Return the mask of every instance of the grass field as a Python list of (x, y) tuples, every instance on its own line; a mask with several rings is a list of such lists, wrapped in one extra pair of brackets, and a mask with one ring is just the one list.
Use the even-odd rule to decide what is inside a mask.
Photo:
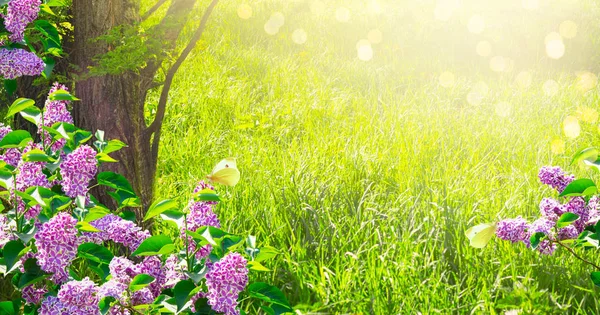
[[(539, 199), (555, 194), (538, 183), (536, 170), (545, 165), (559, 165), (581, 177), (589, 172), (569, 166), (569, 156), (582, 146), (599, 143), (597, 124), (581, 123), (582, 134), (574, 139), (564, 137), (561, 122), (583, 105), (598, 110), (598, 89), (583, 91), (575, 70), (593, 70), (585, 57), (590, 44), (582, 21), (577, 38), (581, 54), (568, 50), (561, 64), (541, 57), (537, 46), (515, 62), (513, 71), (497, 74), (489, 70), (489, 59), (471, 53), (478, 39), (469, 33), (445, 55), (444, 49), (433, 50), (434, 42), (445, 37), (428, 28), (411, 36), (411, 29), (397, 27), (392, 4), (380, 19), (349, 4), (353, 23), (340, 23), (331, 15), (336, 6), (326, 2), (330, 15), (313, 16), (308, 2), (275, 0), (250, 2), (254, 15), (246, 21), (238, 17), (239, 0), (218, 5), (203, 41), (178, 74), (171, 96), (160, 154), (157, 197), (179, 196), (180, 200), (223, 157), (236, 155), (243, 180), (234, 188), (217, 187), (227, 200), (216, 208), (225, 227), (236, 233), (257, 235), (260, 243), (281, 249), (281, 255), (269, 265), (273, 272), (253, 275), (254, 279), (265, 279), (283, 289), (292, 304), (304, 314), (498, 313), (519, 308), (523, 314), (579, 313), (599, 314), (598, 292), (589, 279), (589, 269), (561, 250), (548, 258), (521, 246), (493, 240), (483, 251), (469, 247), (464, 231), (475, 224), (516, 216), (537, 217)], [(383, 30), (384, 42), (373, 46), (374, 58), (367, 62), (357, 59), (355, 44), (367, 34), (371, 23)], [(276, 35), (269, 36), (262, 27), (275, 10), (285, 14), (286, 22)], [(309, 35), (306, 43), (298, 46), (289, 38), (299, 26)], [(525, 88), (514, 82), (518, 72), (528, 69), (533, 82)], [(437, 79), (444, 70), (454, 72), (455, 84), (444, 88)], [(542, 84), (551, 78), (559, 83), (558, 93), (549, 97)], [(564, 154), (553, 154), (550, 143), (557, 138), (565, 142)], [(475, 101), (467, 95), (482, 82), (489, 87)], [(417, 20), (409, 3), (403, 16)], [(462, 58), (457, 46), (470, 52)], [(522, 31), (537, 36), (538, 29)], [(427, 39), (420, 47), (416, 37)], [(455, 28), (464, 20), (457, 17)], [(431, 10), (430, 2), (421, 11)]]

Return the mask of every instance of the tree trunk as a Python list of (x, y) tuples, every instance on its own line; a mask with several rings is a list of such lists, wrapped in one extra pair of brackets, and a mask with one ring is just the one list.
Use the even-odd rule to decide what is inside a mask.
[[(93, 64), (92, 57), (105, 53), (111, 49), (107, 43), (91, 40), (120, 25), (130, 25), (139, 21), (139, 5), (137, 0), (73, 0), (73, 12), (74, 40), (77, 44), (72, 54), (73, 61), (83, 75), (81, 79), (75, 82), (75, 93), (80, 100), (73, 104), (74, 121), (77, 126), (90, 131), (104, 130), (106, 139), (118, 139), (130, 146), (111, 155), (120, 162), (102, 164), (101, 171), (113, 171), (126, 177), (131, 183), (142, 202), (142, 208), (136, 211), (138, 221), (142, 219), (144, 211), (152, 201), (156, 161), (150, 154), (150, 136), (143, 132), (147, 129), (144, 117), (144, 103), (147, 91), (142, 85), (143, 81), (140, 75), (129, 71), (119, 75), (85, 76), (85, 71)], [(114, 206), (114, 201), (103, 191), (96, 191), (99, 201), (108, 206)]]

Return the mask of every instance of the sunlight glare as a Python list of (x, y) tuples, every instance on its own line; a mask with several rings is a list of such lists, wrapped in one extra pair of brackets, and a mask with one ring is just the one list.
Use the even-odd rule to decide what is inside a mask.
[(482, 34), (485, 28), (485, 20), (479, 15), (473, 15), (469, 20), (467, 25), (469, 32), (473, 33), (474, 34)]
[(519, 87), (524, 88), (528, 88), (532, 83), (532, 75), (530, 72), (526, 71), (522, 71), (516, 76), (515, 81)]
[(242, 4), (238, 7), (237, 12), (238, 16), (242, 19), (247, 19), (251, 18), (253, 14), (252, 7), (251, 7), (247, 4)]
[(305, 30), (303, 29), (296, 29), (292, 34), (292, 41), (297, 44), (300, 45), (304, 44), (307, 40), (307, 34)]
[(578, 26), (577, 25), (574, 21), (570, 20), (565, 20), (560, 24), (559, 29), (559, 34), (563, 37), (569, 39), (575, 38), (577, 34), (578, 30)]
[(344, 7), (340, 7), (335, 11), (336, 20), (340, 22), (347, 22), (350, 20), (351, 16), (350, 10), (348, 8)]
[(527, 10), (535, 10), (539, 8), (539, 0), (522, 0), (522, 7)]
[(549, 57), (553, 59), (559, 59), (564, 55), (565, 51), (565, 46), (563, 41), (558, 39), (554, 39), (546, 43), (546, 52)]
[(508, 59), (501, 56), (495, 56), (490, 59), (490, 69), (495, 72), (502, 72), (507, 71), (508, 67)]
[(560, 88), (558, 83), (554, 80), (550, 79), (551, 80), (547, 80), (543, 85), (543, 90), (546, 96), (551, 97), (555, 96), (558, 93), (559, 89)]
[(442, 87), (447, 88), (454, 86), (455, 82), (455, 77), (453, 73), (448, 71), (441, 73), (439, 77), (439, 82)]
[(597, 122), (599, 117), (599, 113), (594, 109), (586, 106), (578, 106), (576, 112), (576, 117), (581, 121), (588, 123), (595, 123)]
[(434, 10), (434, 18), (440, 21), (445, 21), (443, 22), (450, 20), (454, 12), (458, 7), (457, 1), (455, 0), (438, 0), (436, 6)]
[(581, 130), (578, 119), (576, 117), (572, 116), (567, 116), (564, 121), (563, 124), (563, 131), (566, 137), (571, 138), (573, 139), (578, 137), (580, 134)]
[(316, 0), (311, 2), (310, 9), (313, 15), (323, 15), (325, 12), (326, 7), (324, 3), (322, 1)]
[(382, 42), (383, 40), (383, 36), (382, 32), (378, 29), (374, 29), (370, 31), (367, 36), (368, 40), (371, 44), (378, 44)]
[(597, 86), (598, 82), (598, 78), (595, 74), (588, 71), (578, 73), (577, 78), (577, 87), (581, 92), (585, 92), (589, 91), (593, 89)]
[(554, 139), (551, 143), (551, 152), (556, 155), (563, 154), (565, 151), (565, 142), (561, 139)]
[(506, 117), (510, 116), (512, 107), (511, 106), (508, 102), (500, 102), (496, 104), (495, 109), (496, 114), (501, 117)]
[(476, 52), (479, 56), (486, 57), (490, 56), (492, 51), (492, 47), (490, 42), (486, 41), (479, 41), (476, 47)]
[(363, 61), (370, 61), (373, 57), (373, 50), (371, 44), (368, 40), (363, 39), (357, 42), (357, 54), (359, 59)]

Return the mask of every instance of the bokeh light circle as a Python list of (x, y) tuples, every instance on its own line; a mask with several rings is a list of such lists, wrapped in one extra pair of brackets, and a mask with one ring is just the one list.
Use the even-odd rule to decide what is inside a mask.
[(579, 120), (574, 116), (567, 116), (563, 122), (563, 131), (566, 137), (571, 138), (573, 139), (578, 137), (579, 136), (581, 132), (581, 128), (579, 124)]
[(296, 29), (292, 34), (292, 41), (297, 44), (300, 45), (304, 44), (307, 40), (307, 34), (305, 30), (301, 29)]
[(252, 7), (251, 7), (247, 4), (242, 4), (238, 7), (237, 12), (238, 16), (242, 19), (249, 19), (252, 17), (253, 13)]
[(476, 47), (476, 52), (479, 56), (486, 57), (490, 56), (492, 52), (492, 47), (490, 42), (486, 41), (479, 41)]
[(468, 31), (474, 34), (482, 34), (485, 29), (485, 21), (483, 17), (479, 15), (473, 15), (469, 20), (467, 25)]

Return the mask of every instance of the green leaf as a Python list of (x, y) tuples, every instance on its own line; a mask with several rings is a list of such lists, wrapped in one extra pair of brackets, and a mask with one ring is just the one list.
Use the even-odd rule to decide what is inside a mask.
[(85, 221), (79, 221), (76, 226), (79, 231), (84, 232), (100, 232), (100, 231), (89, 223)]
[(111, 157), (108, 154), (101, 152), (96, 155), (96, 159), (100, 162), (109, 163), (115, 163), (119, 161)]
[(46, 48), (54, 47), (55, 48), (60, 48), (61, 44), (60, 37), (57, 29), (55, 25), (46, 20), (42, 20), (38, 19), (34, 23), (36, 29), (44, 36), (46, 40), (51, 41), (51, 45)]
[(19, 262), (20, 257), (25, 253), (21, 252), (26, 248), (21, 241), (10, 241), (4, 245), (3, 249), (3, 253), (7, 270), (7, 273), (10, 273), (15, 265)]
[(25, 244), (28, 244), (30, 240), (34, 237), (38, 230), (36, 226), (34, 224), (28, 231), (21, 233), (15, 233), (20, 240)]
[(77, 256), (83, 258), (100, 263), (110, 264), (114, 256), (111, 251), (107, 248), (103, 246), (93, 243), (84, 243), (79, 245), (78, 249)]
[(42, 58), (46, 66), (45, 67), (42, 73), (42, 75), (44, 78), (49, 79), (51, 76), (56, 63), (54, 59), (47, 56), (47, 57)]
[(594, 271), (596, 272), (591, 272), (590, 277), (591, 275), (591, 279), (596, 286), (600, 286), (600, 271)]
[(49, 95), (47, 99), (54, 101), (60, 100), (58, 101), (78, 101), (79, 99), (75, 97), (68, 92), (64, 90), (57, 90)]
[(562, 214), (560, 218), (558, 220), (556, 224), (557, 228), (562, 228), (570, 225), (574, 222), (579, 219), (579, 215), (569, 212), (565, 212), (567, 213)]
[(12, 301), (2, 301), (4, 302), (0, 302), (0, 315), (15, 315), (17, 314), (15, 310), (14, 305)]
[(0, 186), (4, 187), (6, 189), (10, 189), (13, 187), (14, 181), (14, 177), (12, 173), (11, 172), (4, 169), (0, 170)]
[(256, 271), (267, 272), (272, 271), (261, 264), (257, 261), (251, 261), (249, 262), (248, 263), (248, 269), (251, 270)]
[(41, 125), (42, 118), (42, 114), (40, 109), (34, 106), (24, 109), (19, 112), (22, 117), (26, 120), (36, 125)]
[(582, 162), (586, 160), (591, 161), (597, 161), (599, 152), (597, 148), (586, 148), (581, 150), (574, 155), (570, 165), (572, 165), (576, 163)]
[(131, 292), (135, 292), (140, 290), (146, 287), (155, 280), (155, 278), (147, 274), (137, 274), (132, 280), (129, 285), (129, 289)]
[(257, 282), (249, 285), (247, 289), (250, 296), (257, 298), (270, 303), (276, 304), (287, 307), (291, 309), (288, 301), (284, 294), (276, 287), (266, 283), (261, 282)]
[(193, 197), (196, 202), (201, 201), (213, 201), (217, 202), (222, 200), (221, 199), (213, 190), (209, 189), (204, 189), (194, 194)]
[(101, 315), (105, 315), (109, 313), (111, 306), (112, 303), (116, 301), (117, 300), (113, 297), (112, 297), (108, 296), (110, 297), (105, 297), (101, 299), (98, 305), (100, 310)]
[(173, 289), (174, 297), (177, 307), (177, 311), (181, 311), (186, 303), (190, 297), (190, 294), (196, 287), (191, 280), (183, 280), (178, 282)]
[(33, 149), (23, 154), (22, 157), (23, 161), (28, 162), (48, 162), (52, 163), (56, 161), (55, 159), (47, 155), (44, 151), (37, 149)]
[(56, 7), (67, 6), (68, 4), (69, 3), (65, 0), (47, 0), (45, 4), (51, 7)]
[(149, 238), (143, 241), (139, 246), (132, 254), (132, 256), (144, 256), (157, 255), (161, 250), (165, 246), (174, 244), (173, 242), (168, 236), (162, 235), (157, 235)]
[(22, 289), (27, 286), (43, 280), (50, 276), (50, 275), (43, 272), (37, 263), (37, 261), (34, 257), (29, 259), (27, 259), (24, 265), (25, 272), (19, 277), (17, 285), (18, 289)]
[(152, 204), (147, 211), (143, 221), (146, 221), (168, 210), (176, 210), (180, 207), (176, 201), (170, 199), (166, 199), (166, 200), (157, 201)]
[(540, 243), (546, 236), (547, 235), (542, 232), (537, 232), (530, 237), (530, 240), (531, 248), (535, 250)]
[(106, 208), (99, 206), (94, 206), (93, 208), (89, 209), (88, 213), (85, 216), (84, 221), (89, 222), (100, 219), (104, 217), (109, 214), (110, 214), (110, 210)]
[(102, 152), (108, 154), (119, 150), (124, 147), (127, 147), (127, 145), (123, 142), (117, 139), (113, 139), (113, 140), (108, 141), (107, 146), (103, 148)]
[(0, 148), (22, 148), (28, 145), (29, 142), (34, 141), (30, 133), (24, 130), (17, 130), (8, 133), (0, 142)]
[(588, 196), (593, 194), (598, 191), (596, 185), (592, 180), (583, 178), (584, 179), (578, 179), (570, 183), (559, 196), (563, 197), (570, 196)]
[(21, 111), (31, 107), (35, 107), (35, 101), (30, 99), (24, 98), (18, 98), (18, 99), (14, 101), (12, 105), (9, 108), (6, 117), (7, 118), (14, 116), (16, 114)]
[(5, 79), (4, 82), (4, 86), (5, 90), (9, 96), (12, 96), (17, 89), (17, 81), (14, 79), (10, 79), (12, 80)]
[(271, 259), (277, 255), (279, 254), (278, 250), (274, 248), (269, 246), (265, 246), (265, 247), (260, 248), (258, 253), (255, 257), (254, 260), (258, 262), (266, 261), (267, 260)]
[(123, 175), (117, 174), (113, 172), (101, 172), (98, 176), (98, 184), (110, 187), (117, 190), (122, 190), (130, 193), (135, 194), (135, 193), (131, 185)]

